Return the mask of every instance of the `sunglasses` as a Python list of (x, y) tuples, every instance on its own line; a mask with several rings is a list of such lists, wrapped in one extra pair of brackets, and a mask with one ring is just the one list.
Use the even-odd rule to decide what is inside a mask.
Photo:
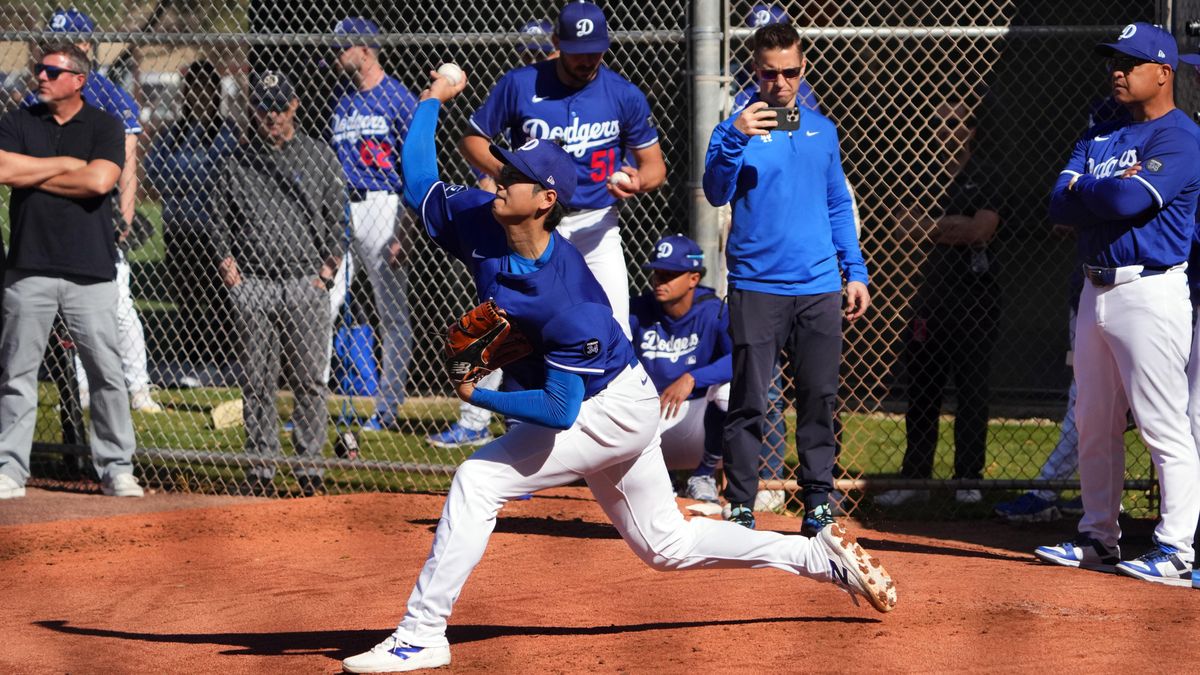
[(772, 81), (778, 78), (781, 74), (787, 79), (794, 79), (799, 77), (802, 72), (802, 68), (796, 66), (795, 68), (777, 69), (758, 69), (758, 74), (761, 79), (768, 81)]
[(54, 81), (62, 74), (67, 73), (77, 75), (84, 75), (84, 73), (77, 71), (46, 64), (39, 63), (34, 66), (34, 71), (35, 75), (39, 75), (46, 74), (48, 80)]
[(1105, 62), (1109, 72), (1115, 72), (1119, 71), (1125, 73), (1129, 72), (1138, 66), (1153, 62), (1146, 60), (1137, 58), (1131, 56), (1124, 55), (1120, 56), (1112, 56)]

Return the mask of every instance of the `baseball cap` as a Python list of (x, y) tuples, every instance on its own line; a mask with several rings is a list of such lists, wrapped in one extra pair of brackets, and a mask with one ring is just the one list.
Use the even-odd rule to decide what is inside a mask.
[(610, 45), (605, 16), (600, 7), (588, 2), (572, 2), (564, 6), (558, 18), (556, 30), (561, 52), (568, 54), (593, 54), (607, 51)]
[[(380, 35), (381, 31), (377, 23), (362, 17), (346, 17), (336, 24), (333, 31), (335, 35), (358, 36)], [(335, 45), (336, 48), (345, 49), (356, 46), (366, 46), (373, 49), (379, 49), (378, 41), (360, 39), (358, 40), (351, 40)]]
[(73, 9), (58, 9), (52, 14), (49, 24), (49, 31), (55, 33), (90, 33), (95, 31), (95, 23), (86, 13)]
[(1143, 60), (1168, 65), (1175, 69), (1178, 61), (1178, 51), (1176, 41), (1170, 33), (1161, 28), (1145, 22), (1137, 22), (1124, 27), (1116, 42), (1098, 44), (1095, 48), (1096, 53), (1107, 56), (1117, 52)]
[(253, 81), (250, 96), (250, 103), (260, 111), (284, 111), (296, 97), (295, 92), (288, 78), (282, 73), (271, 71), (266, 71), (257, 76)]
[(746, 20), (746, 25), (751, 28), (756, 28), (767, 25), (783, 23), (790, 23), (790, 18), (784, 9), (775, 4), (756, 4), (751, 10)]
[(695, 271), (700, 272), (704, 270), (704, 255), (697, 243), (691, 239), (681, 234), (677, 234), (664, 237), (655, 244), (654, 253), (654, 259), (644, 264), (643, 269), (683, 272)]
[(561, 203), (565, 206), (570, 202), (577, 184), (576, 165), (571, 156), (554, 142), (536, 139), (531, 139), (515, 150), (507, 150), (493, 144), (490, 148), (492, 155), (501, 161), (512, 166), (547, 189), (555, 190)]
[(554, 47), (549, 38), (554, 29), (551, 23), (545, 20), (529, 20), (518, 31), (529, 38), (517, 46), (518, 50), (540, 51), (548, 53), (554, 51)]

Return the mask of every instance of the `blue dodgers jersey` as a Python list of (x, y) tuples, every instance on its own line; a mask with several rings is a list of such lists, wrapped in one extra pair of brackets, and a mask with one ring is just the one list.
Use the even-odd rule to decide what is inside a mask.
[(645, 95), (626, 79), (603, 66), (594, 80), (578, 90), (567, 87), (558, 79), (555, 69), (556, 59), (508, 71), (497, 83), (482, 106), (472, 116), (470, 122), (476, 131), (490, 139), (507, 133), (511, 147), (519, 147), (531, 138), (560, 140), (564, 148), (577, 162), (578, 186), (568, 206), (574, 209), (593, 209), (607, 207), (617, 200), (607, 192), (606, 180), (626, 162), (626, 150), (650, 147), (658, 142), (658, 133)]
[(585, 400), (599, 393), (634, 360), (633, 347), (614, 318), (607, 297), (587, 266), (580, 252), (556, 232), (552, 234), (554, 248), (544, 266), (528, 275), (505, 272), (506, 260), (510, 252), (503, 228), (491, 214), (492, 193), (441, 182), (435, 182), (422, 201), (419, 214), (427, 233), (438, 245), (467, 266), (475, 281), (479, 301), (492, 297), (534, 347), (530, 355), (504, 368), (507, 390), (510, 376), (520, 390), (541, 389), (545, 384), (547, 367), (582, 375), (585, 385)]
[(400, 148), (418, 102), (416, 96), (393, 77), (386, 75), (379, 85), (362, 92), (351, 85), (347, 86), (338, 97), (331, 120), (331, 143), (342, 166), (349, 188), (377, 191), (399, 191), (403, 185), (399, 169)]
[[(133, 97), (102, 74), (93, 71), (87, 78), (81, 93), (84, 100), (91, 105), (102, 110), (121, 121), (126, 135), (140, 134), (143, 130), (140, 121), (140, 110)], [(36, 92), (30, 91), (22, 102), (23, 107), (30, 107), (37, 104)]]
[(705, 377), (695, 372), (732, 354), (732, 341), (729, 331), (729, 319), (723, 303), (715, 296), (713, 289), (699, 286), (693, 291), (693, 306), (684, 316), (676, 320), (666, 315), (652, 292), (631, 299), (630, 310), (630, 323), (635, 353), (660, 393), (685, 373), (692, 373), (696, 380), (695, 388), (688, 398), (693, 399), (705, 396), (710, 385), (724, 383), (727, 379)]
[(1196, 228), (1196, 211), (1200, 188), (1200, 129), (1182, 110), (1175, 109), (1158, 119), (1137, 123), (1127, 120), (1114, 120), (1094, 126), (1079, 140), (1064, 173), (1085, 173), (1100, 178), (1118, 176), (1130, 166), (1141, 162), (1142, 170), (1130, 179), (1141, 183), (1150, 193), (1156, 208), (1127, 220), (1098, 220), (1077, 228), (1079, 259), (1087, 264), (1110, 267), (1133, 265), (1172, 266), (1188, 259)]

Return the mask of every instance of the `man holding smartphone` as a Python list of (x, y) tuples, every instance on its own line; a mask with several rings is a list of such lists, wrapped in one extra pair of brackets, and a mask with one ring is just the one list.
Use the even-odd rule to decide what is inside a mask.
[[(760, 93), (742, 112), (716, 126), (708, 148), (703, 186), (708, 201), (715, 206), (731, 203), (732, 221), (727, 250), (731, 334), (733, 338), (733, 377), (724, 436), (729, 519), (752, 528), (768, 389), (780, 351), (787, 347), (795, 386), (796, 436), (807, 531), (833, 521), (829, 503), (836, 450), (833, 416), (838, 391), (842, 317), (852, 320), (862, 317), (870, 303), (867, 271), (856, 235), (852, 202), (843, 172), (835, 124), (815, 111), (801, 110), (796, 130), (786, 131), (789, 115), (769, 108), (796, 110), (796, 94), (806, 68), (797, 31), (788, 23), (761, 26), (750, 41)], [(844, 281), (847, 304), (843, 313), (841, 302)]]

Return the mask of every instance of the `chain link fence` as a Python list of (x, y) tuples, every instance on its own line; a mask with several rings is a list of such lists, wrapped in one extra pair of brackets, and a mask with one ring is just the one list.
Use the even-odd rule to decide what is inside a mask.
[[(1068, 386), (1068, 283), (1074, 244), (1054, 233), (1044, 214), (1048, 191), (1074, 140), (1106, 95), (1105, 76), (1091, 46), (1133, 20), (1156, 20), (1156, 2), (845, 2), (819, 1), (776, 5), (800, 28), (810, 66), (807, 77), (822, 111), (839, 125), (845, 170), (858, 202), (862, 246), (872, 273), (873, 309), (846, 333), (840, 425), (839, 483), (847, 512), (869, 506), (882, 489), (942, 487), (922, 513), (990, 510), (991, 503), (1030, 486), (1058, 441)], [(130, 93), (139, 107), (137, 213), (127, 253), (133, 307), (145, 342), (145, 378), (130, 380), (142, 481), (166, 489), (222, 492), (243, 489), (247, 475), (276, 466), (270, 491), (299, 496), (320, 469), (325, 492), (442, 489), (471, 447), (429, 443), (459, 420), (459, 405), (442, 378), (440, 348), (444, 325), (472, 304), (471, 279), (429, 243), (410, 217), (397, 219), (400, 261), (382, 272), (358, 255), (344, 303), (293, 317), (293, 329), (272, 339), (284, 367), (269, 387), (276, 410), (265, 445), (279, 444), (282, 456), (267, 462), (246, 450), (249, 398), (240, 354), (249, 305), (224, 286), (207, 219), (214, 165), (257, 132), (247, 97), (253, 74), (279, 70), (296, 85), (299, 132), (326, 142), (341, 77), (337, 21), (359, 15), (379, 23), (380, 58), (385, 70), (415, 94), (438, 64), (452, 60), (467, 68), (472, 85), (444, 111), (438, 138), (442, 176), (469, 185), (477, 179), (455, 147), (492, 84), (536, 50), (519, 30), (530, 20), (554, 21), (558, 4), (525, 0), (500, 5), (474, 0), (449, 5), (328, 0), (237, 0), (94, 0), (75, 3), (96, 24), (92, 35), (67, 35), (91, 43), (98, 70)], [(666, 186), (621, 205), (621, 228), (633, 295), (647, 288), (642, 264), (659, 235), (688, 231), (693, 192), (691, 126), (690, 2), (606, 3), (613, 43), (605, 63), (644, 90), (656, 119), (668, 173)], [(34, 476), (44, 480), (78, 480), (88, 428), (71, 353), (52, 338), (39, 399)], [(51, 2), (13, 0), (0, 7), (0, 75), (7, 105), (17, 105), (30, 91), (29, 65), (39, 43), (54, 39)], [(967, 164), (982, 197), (1000, 217), (995, 236), (973, 248), (939, 246), (923, 225), (942, 213)], [(782, 404), (763, 444), (764, 508), (801, 508), (793, 480), (797, 461), (789, 411)], [(724, 6), (728, 99), (744, 86), (753, 2), (734, 0)], [(903, 468), (910, 426), (905, 415), (918, 388), (925, 400), (925, 440), (933, 450), (930, 474)], [(987, 446), (978, 475), (955, 469), (955, 444), (978, 443), (942, 409), (975, 419)], [(1128, 471), (1131, 507), (1150, 508), (1148, 455), (1131, 432)], [(329, 384), (329, 397), (291, 391), (314, 367)], [(304, 419), (314, 405), (322, 406), (320, 439), (303, 438)], [(379, 400), (397, 412), (384, 428), (372, 429)], [(338, 221), (339, 252), (356, 247), (355, 234)], [(986, 489), (981, 504), (959, 503), (956, 490)], [(1069, 470), (1045, 488), (1078, 488)], [(385, 344), (402, 344), (400, 360), (388, 360)], [(488, 434), (503, 433), (501, 420), (491, 419)], [(312, 181), (321, 170), (316, 163), (302, 176)], [(298, 337), (316, 330), (316, 343)]]

